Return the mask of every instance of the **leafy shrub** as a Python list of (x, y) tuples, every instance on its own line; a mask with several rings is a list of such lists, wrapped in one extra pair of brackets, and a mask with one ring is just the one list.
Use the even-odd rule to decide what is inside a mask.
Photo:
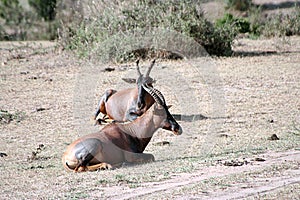
[[(34, 12), (25, 9), (20, 5), (19, 0), (0, 0), (0, 21), (3, 21), (2, 25), (0, 25), (0, 40), (31, 40), (44, 39), (51, 40), (57, 37), (56, 29), (58, 28), (59, 24), (55, 19), (55, 8), (56, 0), (30, 0), (29, 3), (38, 12)], [(50, 21), (46, 23), (45, 21)]]
[(250, 23), (247, 19), (243, 18), (238, 18), (233, 16), (232, 14), (226, 13), (223, 18), (216, 20), (216, 26), (219, 27), (226, 26), (224, 25), (228, 24), (236, 28), (239, 33), (246, 33), (251, 31), (250, 28)]
[[(21, 39), (22, 40), (26, 39), (27, 35), (27, 31), (31, 26), (31, 24), (29, 23), (34, 16), (32, 13), (25, 11), (21, 5), (20, 6), (19, 0), (0, 0), (0, 16), (3, 20), (4, 22), (4, 26), (0, 25), (1, 37), (0, 39), (9, 40)], [(6, 29), (8, 29), (10, 33), (7, 33)]]
[(266, 21), (263, 25), (263, 28), (260, 33), (266, 37), (270, 37), (279, 36), (277, 37), (296, 35), (300, 35), (300, 9), (299, 7), (295, 7), (295, 9), (291, 14), (287, 15), (283, 15), (282, 13), (268, 17)]
[[(130, 56), (132, 45), (138, 38), (140, 42), (150, 44), (148, 49), (155, 49), (155, 43), (162, 43), (172, 37), (176, 37), (174, 31), (188, 38), (192, 38), (206, 49), (208, 53), (216, 55), (231, 55), (231, 44), (236, 34), (228, 27), (216, 27), (207, 20), (205, 18), (202, 11), (199, 6), (199, 3), (191, 0), (173, 1), (163, 1), (141, 0), (139, 1), (128, 1), (119, 3), (113, 2), (108, 6), (98, 1), (98, 5), (94, 5), (90, 6), (91, 10), (95, 6), (95, 12), (92, 11), (93, 15), (77, 24), (77, 25), (66, 26), (67, 33), (62, 41), (65, 47), (78, 51), (79, 55), (84, 56), (90, 55), (96, 52), (107, 59), (127, 60)], [(154, 39), (147, 42), (147, 35), (156, 35), (158, 36)], [(130, 36), (126, 38), (124, 35)]]
[(251, 35), (249, 35), (253, 38), (257, 38), (259, 37), (261, 33), (261, 29), (263, 28), (264, 20), (262, 9), (261, 7), (253, 6), (251, 6), (248, 11), (248, 15), (247, 20), (249, 21), (250, 25), (250, 31)]
[(296, 4), (293, 12), (286, 14), (278, 13), (280, 14), (274, 14), (268, 15), (263, 12), (263, 8), (260, 6), (251, 5), (248, 9), (246, 13), (247, 17), (245, 18), (237, 18), (230, 14), (225, 14), (222, 19), (217, 20), (216, 26), (222, 26), (226, 24), (231, 24), (238, 28), (238, 31), (242, 33), (244, 32), (248, 32), (251, 38), (256, 38), (260, 36), (268, 37), (272, 37), (276, 36), (278, 37), (296, 35), (300, 35), (300, 8)]

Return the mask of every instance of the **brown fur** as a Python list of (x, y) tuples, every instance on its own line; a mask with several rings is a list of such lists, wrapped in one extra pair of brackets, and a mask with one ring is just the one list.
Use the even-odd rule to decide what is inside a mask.
[(145, 76), (140, 72), (138, 62), (137, 60), (137, 66), (138, 78), (136, 81), (136, 87), (122, 90), (118, 91), (111, 89), (107, 90), (102, 96), (100, 100), (95, 114), (93, 118), (95, 121), (100, 113), (104, 114), (104, 117), (97, 121), (100, 123), (105, 120), (106, 117), (119, 122), (132, 121), (136, 119), (137, 117), (142, 115), (145, 111), (151, 107), (154, 102), (153, 97), (143, 90), (142, 84), (145, 84), (151, 88), (154, 81), (149, 75), (150, 72), (155, 62), (155, 59), (151, 64), (146, 73)]
[[(156, 103), (151, 108), (146, 111), (143, 115), (132, 122), (126, 123), (113, 123), (105, 126), (103, 129), (96, 133), (86, 135), (78, 139), (68, 146), (68, 147), (62, 158), (63, 165), (68, 170), (77, 172), (86, 171), (91, 171), (99, 169), (109, 169), (120, 165), (125, 162), (132, 163), (140, 163), (154, 161), (154, 155), (142, 153), (150, 141), (154, 133), (157, 129), (165, 126), (170, 122), (167, 116), (166, 108)], [(174, 134), (179, 135), (183, 132), (179, 125), (179, 129), (174, 131)], [(177, 123), (175, 120), (173, 123)]]

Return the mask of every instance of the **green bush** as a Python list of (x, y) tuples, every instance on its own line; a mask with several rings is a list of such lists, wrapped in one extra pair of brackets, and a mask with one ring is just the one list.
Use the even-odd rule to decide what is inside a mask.
[[(89, 18), (82, 21), (76, 25), (65, 26), (67, 32), (66, 37), (62, 38), (62, 42), (67, 48), (76, 50), (82, 56), (90, 55), (96, 52), (101, 56), (105, 56), (109, 59), (126, 60), (131, 50), (130, 44), (138, 38), (142, 41), (148, 39), (141, 36), (149, 34), (154, 34), (157, 29), (162, 31), (161, 36), (151, 42), (156, 43), (162, 42), (167, 37), (171, 38), (174, 31), (189, 38), (192, 38), (206, 49), (208, 53), (215, 55), (231, 55), (231, 44), (236, 34), (233, 30), (228, 27), (216, 27), (205, 18), (198, 2), (190, 0), (174, 1), (163, 1), (143, 0), (141, 1), (126, 1), (126, 3), (113, 3), (108, 7), (104, 4), (98, 3), (97, 8), (102, 8), (103, 10), (96, 10)], [(155, 46), (150, 45), (148, 49), (155, 49)], [(123, 35), (131, 35), (132, 37), (123, 37)]]
[(226, 25), (229, 25), (235, 28), (236, 28), (239, 33), (247, 33), (251, 32), (250, 27), (250, 23), (247, 19), (243, 18), (238, 18), (233, 16), (232, 14), (226, 13), (223, 18), (216, 20), (216, 26), (218, 27), (222, 27)]
[(260, 36), (265, 37), (279, 37), (295, 35), (300, 35), (300, 8), (296, 4), (294, 9), (291, 13), (285, 14), (280, 13), (278, 14), (274, 14), (268, 15), (264, 12), (262, 7), (252, 5), (248, 9), (246, 13), (247, 17), (245, 18), (241, 18), (235, 17), (231, 14), (225, 14), (223, 18), (216, 21), (216, 26), (222, 26), (230, 24), (237, 28), (240, 33), (248, 32), (250, 38), (256, 38)]
[(251, 6), (248, 11), (248, 15), (247, 19), (250, 23), (250, 31), (251, 35), (249, 35), (253, 38), (258, 38), (260, 36), (262, 28), (263, 28), (262, 26), (264, 22), (264, 19), (262, 9), (261, 7), (253, 6)]
[[(20, 6), (19, 0), (0, 0), (0, 18), (4, 21), (4, 25), (0, 25), (0, 32), (1, 40), (14, 40), (18, 39), (23, 40), (27, 38), (27, 30), (32, 27), (30, 23), (29, 23), (34, 16), (34, 15), (29, 12), (25, 11), (21, 5)], [(12, 33), (7, 33), (6, 29), (7, 29)]]
[(295, 6), (295, 10), (291, 13), (292, 14), (286, 15), (281, 14), (273, 15), (267, 18), (263, 25), (263, 28), (260, 33), (266, 37), (270, 37), (279, 36), (277, 37), (296, 35), (300, 35), (300, 8)]
[[(29, 3), (38, 12), (32, 12), (32, 10), (26, 10), (20, 5), (19, 0), (0, 0), (0, 21), (3, 22), (0, 26), (0, 40), (52, 40), (57, 38), (57, 31), (56, 31), (59, 26), (58, 20), (55, 20), (55, 8), (56, 0), (30, 0)], [(44, 22), (47, 21), (47, 23)]]

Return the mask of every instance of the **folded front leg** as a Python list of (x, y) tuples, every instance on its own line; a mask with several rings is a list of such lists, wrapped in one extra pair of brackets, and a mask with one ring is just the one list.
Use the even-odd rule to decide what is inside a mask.
[(155, 161), (155, 159), (153, 155), (152, 154), (144, 153), (138, 153), (126, 152), (125, 154), (125, 158), (127, 162), (132, 163), (146, 163)]
[(100, 163), (98, 164), (97, 164), (89, 166), (86, 167), (88, 171), (105, 170), (109, 170), (113, 168), (112, 167), (110, 164), (106, 163)]

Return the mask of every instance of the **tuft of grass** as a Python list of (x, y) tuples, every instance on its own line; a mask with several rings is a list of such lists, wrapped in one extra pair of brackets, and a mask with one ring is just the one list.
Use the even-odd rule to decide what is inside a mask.
[(300, 136), (300, 127), (299, 123), (298, 125), (294, 122), (292, 125), (292, 130), (287, 133), (289, 133), (295, 136)]
[(0, 123), (3, 124), (8, 124), (12, 122), (12, 121), (16, 121), (17, 123), (22, 121), (25, 117), (25, 113), (23, 112), (17, 111), (19, 112), (11, 113), (5, 110), (0, 110)]
[(39, 158), (38, 154), (39, 155), (44, 149), (46, 147), (42, 144), (38, 144), (40, 145), (33, 151), (32, 151), (31, 155), (27, 157), (27, 161), (32, 162), (34, 160), (38, 160)]
[(90, 195), (84, 192), (73, 192), (75, 193), (67, 194), (64, 196), (68, 199), (74, 200), (85, 199), (86, 199), (90, 197)]

